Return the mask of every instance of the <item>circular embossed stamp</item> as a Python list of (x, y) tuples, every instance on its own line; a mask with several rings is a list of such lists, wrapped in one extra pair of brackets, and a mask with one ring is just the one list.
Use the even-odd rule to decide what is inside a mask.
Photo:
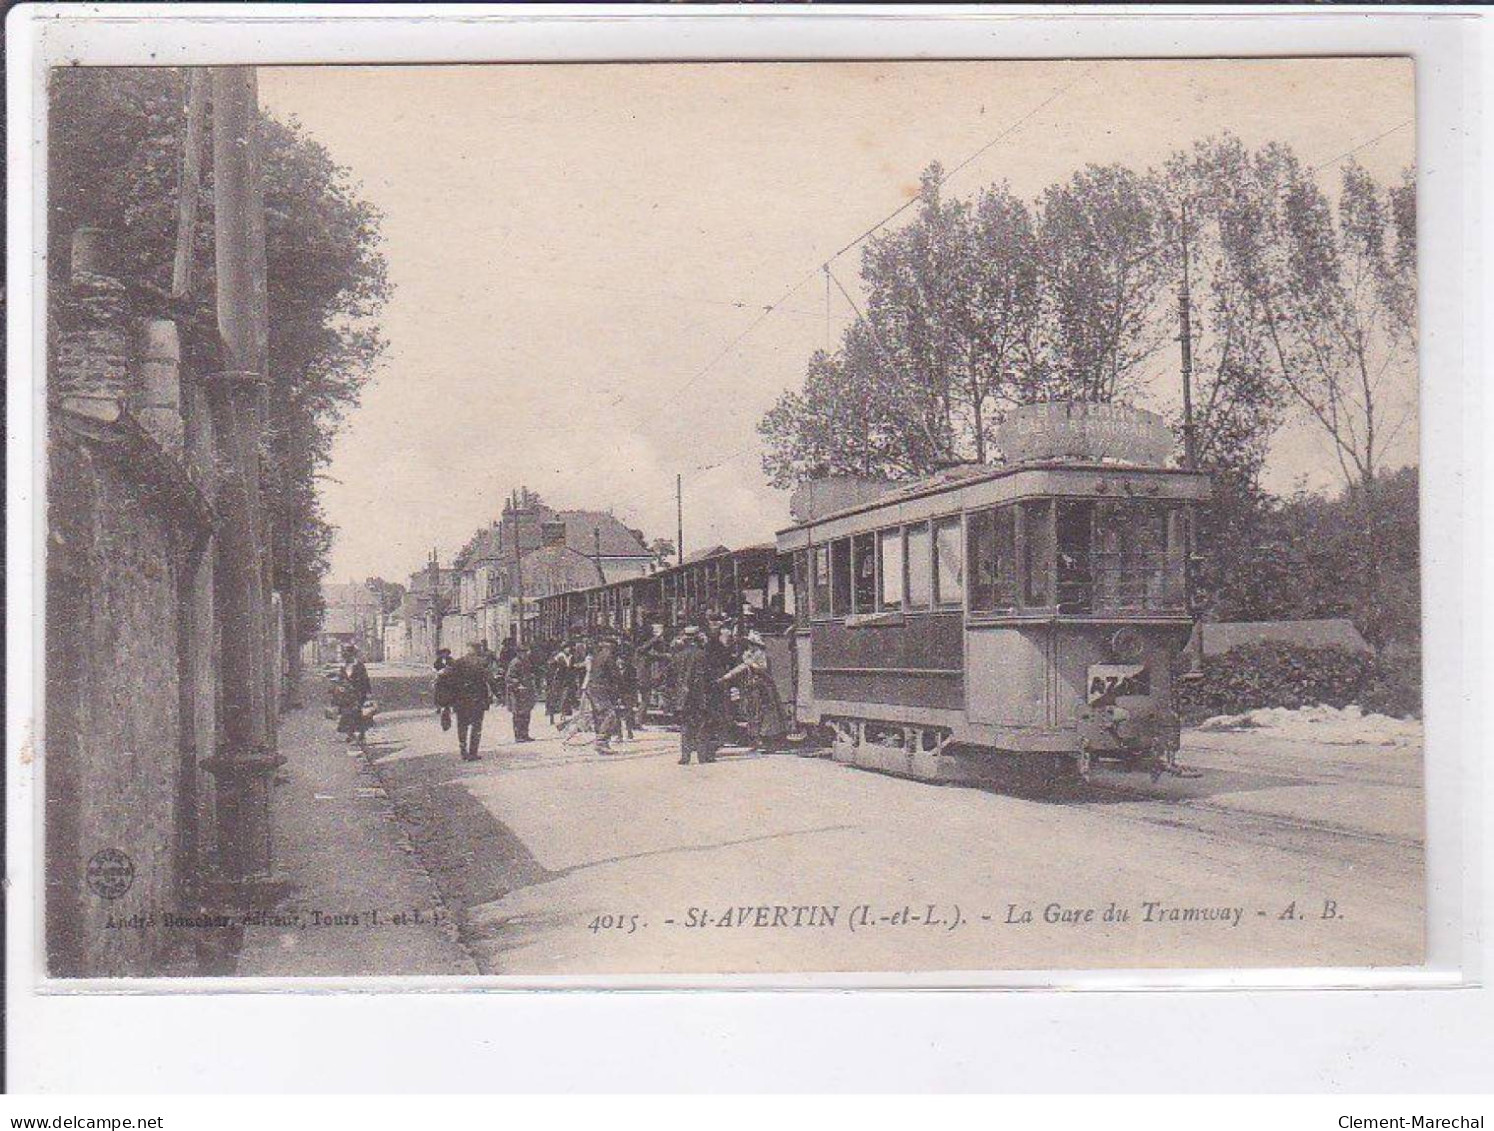
[(86, 871), (86, 883), (92, 892), (103, 899), (112, 900), (122, 897), (132, 885), (135, 875), (134, 862), (128, 854), (116, 848), (100, 850), (89, 860)]

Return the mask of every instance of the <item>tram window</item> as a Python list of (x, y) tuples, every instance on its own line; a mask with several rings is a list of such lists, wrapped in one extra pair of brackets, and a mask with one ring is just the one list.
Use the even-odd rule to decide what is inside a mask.
[(925, 525), (907, 527), (906, 563), (907, 604), (909, 608), (925, 608), (929, 606), (932, 571), (929, 527)]
[(800, 550), (793, 555), (793, 581), (790, 600), (795, 623), (801, 627), (807, 622), (809, 610), (809, 588), (808, 584), (809, 552)]
[(1082, 614), (1091, 612), (1094, 606), (1094, 574), (1092, 568), (1092, 550), (1094, 530), (1095, 504), (1091, 501), (1064, 500), (1058, 503), (1056, 526), (1057, 607), (1060, 613)]
[(880, 591), (879, 608), (883, 610), (897, 610), (903, 606), (903, 533), (899, 528), (880, 532), (878, 536)]
[(1050, 578), (1053, 560), (1053, 508), (1050, 500), (1020, 503), (1021, 527), (1021, 590), (1023, 607), (1040, 608), (1048, 606), (1052, 603)]
[(831, 601), (830, 612), (837, 616), (844, 616), (851, 611), (852, 576), (851, 571), (851, 542), (849, 538), (834, 541), (831, 545)]
[(812, 554), (813, 582), (812, 611), (818, 615), (829, 615), (832, 609), (831, 594), (831, 572), (830, 549), (828, 545), (821, 544), (814, 547)]
[[(958, 606), (961, 602), (963, 591), (963, 562), (961, 528), (961, 518), (954, 517), (936, 521), (933, 526), (933, 564), (934, 602), (939, 605)], [(910, 531), (910, 559), (912, 555), (912, 531)], [(912, 590), (910, 581), (910, 604)]]
[(877, 538), (873, 532), (854, 536), (852, 543), (852, 551), (854, 575), (854, 589), (853, 593), (854, 609), (855, 613), (867, 613), (875, 611), (877, 592), (876, 557)]
[(1169, 553), (1168, 514), (1164, 508), (1149, 502), (1116, 500), (1096, 504), (1094, 516), (1094, 609), (1098, 612), (1125, 613), (1162, 610), (1181, 605), (1181, 553)]
[(1016, 549), (1015, 508), (1008, 506), (996, 509), (973, 513), (970, 517), (969, 549), (971, 576), (971, 607), (972, 611), (986, 612), (1010, 610), (1016, 606)]

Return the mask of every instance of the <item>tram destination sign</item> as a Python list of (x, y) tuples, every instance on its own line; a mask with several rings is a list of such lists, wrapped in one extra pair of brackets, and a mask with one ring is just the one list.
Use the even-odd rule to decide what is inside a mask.
[(997, 442), (1009, 462), (1026, 462), (1048, 459), (1112, 460), (1150, 466), (1162, 466), (1176, 449), (1173, 433), (1160, 416), (1128, 405), (1074, 402), (1034, 404), (1016, 407), (997, 428)]

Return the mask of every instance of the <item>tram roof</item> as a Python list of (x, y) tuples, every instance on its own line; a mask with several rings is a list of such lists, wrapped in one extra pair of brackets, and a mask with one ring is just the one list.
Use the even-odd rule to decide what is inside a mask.
[(781, 528), (776, 532), (779, 536), (824, 525), (828, 522), (880, 510), (895, 505), (967, 488), (1030, 472), (1069, 472), (1163, 476), (1208, 479), (1207, 473), (1185, 469), (1133, 463), (1048, 459), (1036, 461), (981, 467), (968, 464), (957, 465), (914, 481), (890, 484), (888, 490), (869, 501), (865, 501)]

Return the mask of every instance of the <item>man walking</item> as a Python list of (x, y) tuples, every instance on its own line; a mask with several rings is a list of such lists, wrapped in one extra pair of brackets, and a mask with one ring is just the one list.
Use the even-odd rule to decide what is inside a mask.
[(586, 681), (583, 691), (590, 703), (595, 731), (595, 751), (600, 754), (611, 754), (610, 738), (616, 730), (619, 692), (619, 683), (616, 652), (610, 640), (603, 638), (588, 661)]
[(447, 683), (442, 698), (450, 703), (455, 712), (460, 756), (464, 761), (479, 761), (479, 748), (484, 716), (490, 701), (490, 689), (488, 675), (488, 659), (480, 642), (470, 644), (469, 653), (449, 664), (439, 677)]
[(507, 670), (505, 680), (508, 704), (512, 715), (513, 732), (515, 741), (520, 743), (532, 741), (529, 731), (531, 714), (536, 700), (536, 676), (531, 651), (526, 647), (521, 645), (516, 648)]

